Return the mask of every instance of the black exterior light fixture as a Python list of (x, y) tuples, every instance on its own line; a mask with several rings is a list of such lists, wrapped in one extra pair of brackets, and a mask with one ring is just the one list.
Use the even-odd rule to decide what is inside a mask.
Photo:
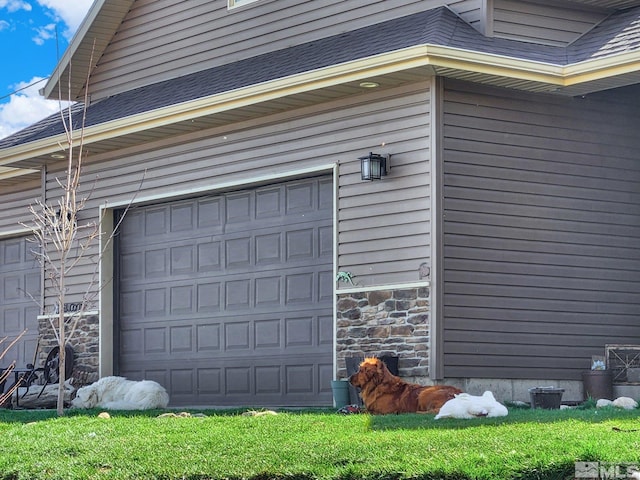
[(370, 152), (367, 156), (361, 157), (359, 158), (361, 162), (361, 180), (378, 180), (387, 175), (388, 162), (391, 156), (392, 155), (382, 155)]

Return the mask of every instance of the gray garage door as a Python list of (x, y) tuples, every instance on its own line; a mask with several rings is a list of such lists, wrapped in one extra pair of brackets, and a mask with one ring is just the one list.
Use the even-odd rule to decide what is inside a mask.
[(15, 359), (19, 368), (33, 362), (38, 333), (38, 323), (37, 318), (39, 309), (35, 302), (28, 296), (27, 292), (39, 301), (40, 293), (40, 269), (34, 257), (30, 253), (30, 249), (34, 246), (24, 237), (17, 237), (0, 241), (0, 338), (8, 337), (6, 342), (0, 347), (0, 351), (12, 339), (27, 328), (27, 333), (18, 344), (10, 350), (0, 363), (0, 367), (4, 367)]
[(117, 372), (132, 379), (155, 379), (170, 391), (172, 405), (310, 406), (331, 404), (333, 327), (332, 272), (332, 178), (322, 177), (145, 207), (129, 211), (123, 221), (118, 244), (118, 273)]

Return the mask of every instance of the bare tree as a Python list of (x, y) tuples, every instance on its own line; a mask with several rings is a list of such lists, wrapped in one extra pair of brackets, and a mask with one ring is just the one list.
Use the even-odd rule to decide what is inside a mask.
[(60, 385), (57, 406), (58, 415), (64, 415), (64, 389), (66, 360), (65, 355), (65, 346), (74, 333), (79, 320), (93, 302), (95, 295), (94, 288), (97, 278), (97, 271), (82, 297), (79, 305), (67, 323), (65, 308), (67, 289), (66, 282), (74, 268), (85, 259), (100, 233), (98, 220), (88, 220), (80, 224), (78, 220), (78, 213), (84, 209), (89, 196), (78, 197), (81, 175), (85, 153), (83, 146), (86, 103), (86, 97), (82, 112), (82, 126), (77, 140), (74, 130), (74, 106), (70, 103), (66, 110), (61, 109), (61, 118), (65, 129), (66, 143), (60, 147), (66, 152), (67, 164), (63, 176), (56, 179), (62, 194), (55, 203), (47, 203), (45, 199), (39, 199), (29, 207), (32, 223), (23, 225), (30, 229), (36, 247), (32, 251), (45, 273), (45, 296), (56, 297), (55, 305), (47, 310), (43, 304), (40, 309), (47, 314), (59, 348), (59, 381)]
[[(88, 99), (87, 87), (83, 104), (74, 104), (70, 101), (68, 107), (60, 109), (61, 120), (65, 130), (65, 142), (59, 146), (65, 151), (66, 169), (56, 180), (61, 193), (56, 202), (48, 203), (45, 198), (37, 200), (29, 207), (32, 223), (23, 225), (31, 231), (35, 247), (32, 251), (45, 273), (45, 299), (55, 299), (55, 305), (41, 305), (41, 311), (48, 316), (59, 350), (59, 385), (57, 403), (57, 414), (64, 415), (64, 390), (66, 362), (65, 347), (76, 331), (80, 319), (95, 306), (99, 292), (99, 265), (104, 253), (123, 219), (124, 214), (103, 243), (100, 251), (96, 244), (101, 234), (100, 229), (102, 218), (79, 219), (79, 213), (84, 210), (93, 190), (82, 193), (80, 185), (86, 153), (84, 146), (84, 136)], [(65, 312), (68, 289), (67, 281), (79, 264), (93, 263), (93, 271), (81, 292), (75, 292), (73, 312)], [(135, 198), (135, 194), (126, 209), (125, 214)], [(32, 300), (41, 303), (32, 296)], [(69, 93), (71, 88), (69, 79)], [(87, 74), (86, 85), (89, 79)]]
[[(0, 405), (4, 405), (8, 401), (19, 386), (19, 382), (15, 382), (10, 388), (4, 391), (4, 387), (7, 381), (15, 369), (16, 362), (14, 359), (11, 364), (0, 372), (0, 384), (3, 388), (0, 388)], [(4, 359), (4, 358), (12, 347), (23, 337), (27, 330), (24, 330), (7, 344), (6, 343), (10, 338), (6, 336), (0, 339), (0, 360)]]

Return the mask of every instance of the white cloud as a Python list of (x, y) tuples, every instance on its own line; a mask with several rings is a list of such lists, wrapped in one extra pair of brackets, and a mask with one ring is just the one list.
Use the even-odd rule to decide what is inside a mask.
[(45, 26), (36, 28), (36, 35), (32, 40), (38, 45), (43, 45), (46, 41), (51, 39), (55, 39), (56, 35), (56, 24), (52, 23)]
[(10, 12), (15, 12), (20, 10), (31, 11), (32, 7), (29, 3), (19, 0), (0, 0), (0, 9), (6, 9)]
[(11, 96), (9, 102), (0, 104), (0, 138), (3, 138), (32, 124), (50, 115), (59, 111), (61, 106), (58, 101), (46, 100), (38, 94), (38, 91), (44, 84), (39, 77), (34, 77), (31, 81), (22, 83), (14, 86), (15, 90), (21, 90)]
[[(55, 17), (61, 20), (67, 27), (64, 34), (67, 38), (71, 38), (81, 23), (93, 2), (93, 0), (37, 0), (39, 5), (49, 9), (54, 13)], [(0, 0), (0, 6), (1, 4), (2, 0)]]
[[(8, 102), (4, 101), (0, 104), (0, 139), (18, 131), (60, 110), (60, 102), (52, 100), (46, 100), (38, 94), (38, 90), (44, 86), (44, 82), (40, 82), (35, 85), (23, 88), (36, 82), (42, 78), (35, 77), (29, 81), (10, 86), (11, 90), (18, 92), (11, 95)], [(37, 0), (38, 4), (46, 10), (48, 15), (54, 22), (34, 29), (36, 33), (32, 41), (41, 46), (45, 41), (55, 38), (56, 23), (62, 23), (63, 33), (67, 39), (71, 38), (81, 23), (94, 0)], [(25, 1), (19, 0), (0, 0), (0, 10), (5, 9), (9, 12), (15, 12), (21, 10), (32, 11), (31, 5)], [(0, 30), (7, 29), (9, 25), (5, 20), (0, 20)]]

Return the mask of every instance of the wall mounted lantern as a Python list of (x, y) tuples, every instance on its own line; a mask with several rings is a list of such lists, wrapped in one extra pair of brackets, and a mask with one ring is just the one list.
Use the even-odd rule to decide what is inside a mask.
[(370, 153), (366, 156), (359, 158), (361, 162), (361, 180), (378, 180), (387, 175), (388, 162), (391, 156), (392, 155), (381, 155), (373, 153)]

